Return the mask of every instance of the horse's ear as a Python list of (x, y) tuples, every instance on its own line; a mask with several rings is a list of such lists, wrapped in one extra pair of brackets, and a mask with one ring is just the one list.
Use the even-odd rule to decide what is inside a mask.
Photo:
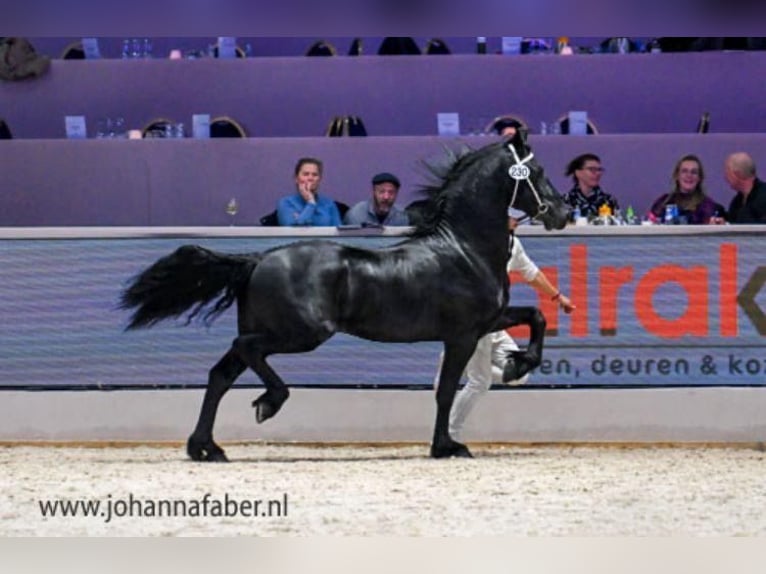
[(517, 134), (520, 138), (521, 142), (526, 145), (528, 141), (529, 129), (525, 126), (523, 127), (522, 127), (517, 130)]
[(521, 129), (517, 129), (515, 133), (511, 139), (506, 141), (511, 143), (516, 150), (520, 153), (527, 147), (527, 143), (528, 129), (524, 128), (519, 128)]

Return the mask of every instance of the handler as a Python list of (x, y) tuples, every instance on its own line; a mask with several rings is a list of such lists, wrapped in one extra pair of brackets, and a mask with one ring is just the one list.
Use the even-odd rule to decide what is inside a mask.
[[(519, 347), (506, 330), (496, 332), (487, 334), (480, 339), (472, 356), (467, 363), (464, 374), (467, 380), (464, 386), (457, 394), (450, 413), (449, 433), (453, 440), (459, 440), (466, 419), (480, 398), (488, 391), (492, 384), (503, 384), (503, 373), (513, 359), (509, 356), (512, 351), (518, 351)], [(508, 271), (518, 271), (528, 283), (540, 292), (555, 301), (565, 313), (570, 314), (576, 307), (567, 296), (553, 286), (547, 277), (527, 255), (520, 240), (514, 232), (519, 222), (517, 215), (524, 215), (514, 210), (509, 210), (508, 224), (510, 233), (510, 248), (511, 254), (507, 267)], [(505, 383), (513, 386), (522, 385), (527, 381), (529, 373), (519, 378)], [(438, 387), (443, 357), (442, 353), (436, 375), (434, 386)]]

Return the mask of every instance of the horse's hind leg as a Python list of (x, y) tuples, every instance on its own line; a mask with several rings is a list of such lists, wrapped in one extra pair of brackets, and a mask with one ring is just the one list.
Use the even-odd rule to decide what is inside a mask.
[(198, 421), (194, 430), (187, 442), (187, 452), (191, 459), (197, 461), (222, 462), (227, 461), (224, 451), (214, 442), (212, 433), (218, 407), (221, 399), (237, 378), (246, 369), (246, 364), (242, 361), (234, 350), (230, 349), (211, 370)]
[(268, 339), (260, 335), (244, 335), (239, 337), (234, 344), (236, 350), (246, 363), (250, 366), (263, 382), (267, 390), (253, 401), (252, 405), (255, 409), (255, 415), (257, 423), (262, 423), (272, 417), (278, 412), (289, 397), (289, 390), (284, 382), (265, 360), (267, 356), (276, 352), (287, 353), (304, 352), (312, 350), (329, 337), (332, 333), (316, 333), (314, 337), (308, 336), (308, 329), (302, 338), (280, 343), (272, 337)]
[(282, 406), (289, 396), (289, 390), (282, 380), (270, 366), (265, 362), (265, 357), (261, 356), (256, 362), (254, 369), (256, 373), (260, 376), (267, 388), (267, 391), (263, 393), (256, 399), (252, 401), (252, 405), (255, 410), (255, 414), (256, 422), (260, 424), (272, 417), (280, 410)]

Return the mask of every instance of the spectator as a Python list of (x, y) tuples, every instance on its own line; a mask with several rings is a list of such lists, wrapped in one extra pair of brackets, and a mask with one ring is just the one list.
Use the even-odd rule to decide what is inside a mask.
[(369, 200), (359, 202), (350, 209), (345, 215), (344, 222), (350, 225), (370, 225), (403, 226), (409, 225), (409, 219), (404, 210), (396, 206), (395, 202), (401, 185), (399, 179), (391, 173), (384, 172), (376, 174), (372, 179), (372, 194)]
[(751, 156), (744, 152), (737, 152), (728, 156), (725, 161), (725, 177), (730, 186), (736, 193), (730, 204), (728, 212), (728, 222), (738, 224), (759, 224), (766, 223), (766, 183), (758, 179), (755, 164)]
[(695, 155), (689, 154), (680, 158), (675, 165), (672, 175), (673, 189), (657, 198), (650, 208), (651, 217), (661, 222), (664, 218), (666, 205), (671, 204), (678, 205), (680, 222), (690, 224), (707, 224), (713, 222), (713, 217), (723, 217), (725, 212), (724, 207), (705, 194), (703, 186), (705, 176), (701, 160)]
[(306, 157), (299, 159), (296, 165), (294, 175), (295, 175), (296, 193), (280, 199), (277, 206), (277, 218), (280, 226), (336, 226), (341, 224), (341, 218), (336, 204), (332, 199), (319, 195), (318, 191), (322, 176), (323, 168), (322, 162), (315, 158)]
[(599, 208), (604, 204), (608, 204), (613, 214), (619, 207), (618, 201), (600, 187), (601, 176), (605, 171), (598, 156), (592, 153), (585, 153), (573, 159), (566, 168), (565, 175), (573, 177), (574, 186), (563, 199), (574, 209), (579, 208), (582, 217), (593, 218), (598, 216)]

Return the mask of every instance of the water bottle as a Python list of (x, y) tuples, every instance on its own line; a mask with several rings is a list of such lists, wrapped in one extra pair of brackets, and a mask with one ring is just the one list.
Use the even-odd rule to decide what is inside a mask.
[(675, 223), (677, 210), (677, 206), (674, 204), (667, 204), (665, 208), (665, 212), (664, 223), (669, 225)]
[(625, 215), (625, 220), (628, 225), (634, 225), (637, 223), (634, 209), (633, 209), (632, 205), (628, 205)]
[(477, 53), (480, 54), (486, 54), (487, 48), (487, 38), (485, 37), (478, 37), (476, 38), (477, 42)]
[(626, 37), (618, 37), (617, 40), (617, 52), (620, 54), (626, 54), (630, 52), (630, 40)]
[(580, 208), (576, 206), (572, 211), (572, 222), (576, 224), (579, 219), (581, 216), (581, 212)]
[(124, 39), (126, 40), (123, 40), (121, 57), (123, 58), (121, 59), (129, 59), (131, 56), (131, 46), (130, 41), (129, 39)]
[(150, 38), (144, 38), (143, 40), (142, 57), (150, 60), (153, 56), (153, 47)]

